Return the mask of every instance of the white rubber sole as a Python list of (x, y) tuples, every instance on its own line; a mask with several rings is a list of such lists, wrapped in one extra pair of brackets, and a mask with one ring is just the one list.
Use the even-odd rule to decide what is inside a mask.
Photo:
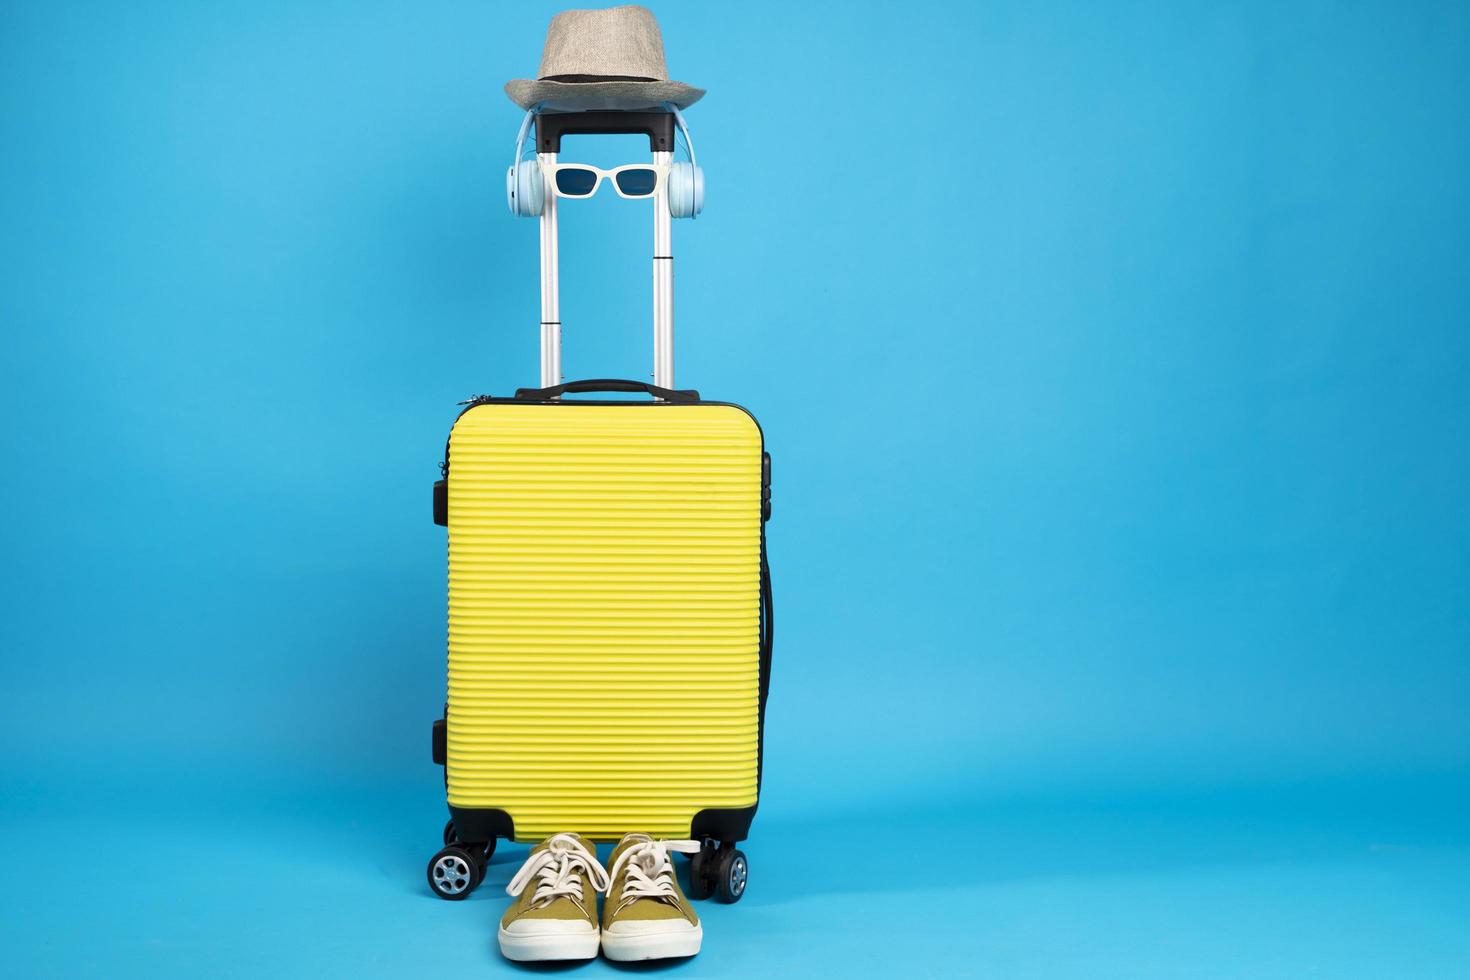
[(597, 956), (600, 938), (598, 930), (591, 930), (585, 935), (554, 935), (532, 936), (509, 934), (502, 927), (499, 931), (499, 943), (502, 954), (508, 959), (520, 962), (551, 960), (574, 960), (591, 959)]
[(602, 952), (608, 959), (616, 961), (632, 961), (693, 956), (699, 952), (702, 944), (702, 924), (691, 929), (682, 928), (658, 933), (646, 933), (622, 936), (602, 931)]

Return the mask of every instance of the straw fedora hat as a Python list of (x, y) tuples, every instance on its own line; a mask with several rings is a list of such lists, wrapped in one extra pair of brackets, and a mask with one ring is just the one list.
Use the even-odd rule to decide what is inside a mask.
[(570, 10), (555, 15), (549, 26), (537, 79), (515, 79), (504, 85), (508, 97), (524, 110), (539, 104), (548, 109), (564, 111), (645, 109), (671, 103), (683, 110), (706, 94), (702, 89), (668, 79), (660, 29), (650, 10), (631, 5), (598, 10)]

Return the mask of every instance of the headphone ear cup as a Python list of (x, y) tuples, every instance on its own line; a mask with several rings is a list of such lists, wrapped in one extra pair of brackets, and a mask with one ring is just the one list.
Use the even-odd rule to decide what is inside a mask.
[(700, 213), (703, 207), (704, 187), (702, 168), (690, 163), (680, 162), (671, 165), (668, 176), (668, 201), (671, 215), (676, 218), (692, 217)]
[(538, 162), (534, 160), (522, 160), (507, 171), (507, 198), (509, 207), (512, 213), (518, 216), (535, 217), (541, 215), (544, 205), (544, 191), (542, 171)]

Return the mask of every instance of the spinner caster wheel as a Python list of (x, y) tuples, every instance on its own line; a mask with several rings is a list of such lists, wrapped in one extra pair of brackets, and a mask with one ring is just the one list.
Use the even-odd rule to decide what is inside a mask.
[(492, 839), (482, 844), (461, 844), (460, 846), (468, 850), (475, 857), (480, 873), (480, 881), (484, 878), (485, 872), (496, 848), (496, 840)]
[(461, 845), (451, 845), (442, 849), (430, 859), (427, 870), (427, 878), (431, 888), (438, 897), (448, 900), (461, 900), (467, 897), (480, 882), (482, 876), (481, 865), (472, 851)]
[(706, 842), (699, 851), (690, 856), (690, 866), (688, 897), (695, 900), (707, 899), (713, 894), (714, 888), (713, 870), (717, 860), (717, 853), (712, 844)]
[(445, 824), (443, 832), (443, 844), (447, 846), (459, 842), (459, 837), (452, 819)]
[(745, 855), (732, 845), (723, 845), (717, 853), (714, 865), (714, 883), (716, 896), (722, 903), (733, 903), (739, 901), (745, 892), (748, 876), (748, 863)]

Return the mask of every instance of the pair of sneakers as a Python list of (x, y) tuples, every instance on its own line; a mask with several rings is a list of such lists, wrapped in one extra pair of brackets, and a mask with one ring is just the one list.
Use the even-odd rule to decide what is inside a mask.
[[(504, 956), (517, 961), (589, 959), (597, 955), (599, 947), (610, 960), (627, 961), (693, 956), (700, 950), (703, 928), (678, 884), (669, 852), (697, 853), (699, 842), (658, 840), (641, 833), (628, 834), (615, 846), (606, 868), (597, 861), (595, 845), (575, 833), (559, 833), (537, 845), (506, 888), (515, 899), (499, 924), (499, 945)], [(599, 921), (596, 895), (606, 894)]]

